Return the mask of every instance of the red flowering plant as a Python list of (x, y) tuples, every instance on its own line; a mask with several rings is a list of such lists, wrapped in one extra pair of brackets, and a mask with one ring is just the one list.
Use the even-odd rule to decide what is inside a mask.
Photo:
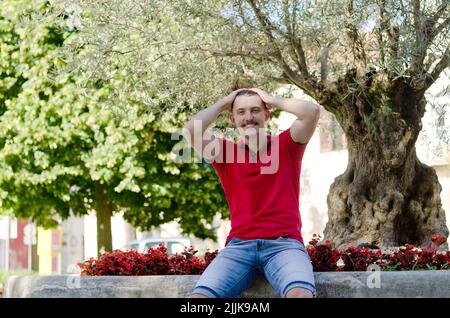
[(83, 262), (77, 263), (81, 270), (81, 275), (86, 276), (124, 275), (129, 276), (154, 275), (194, 275), (201, 274), (217, 254), (217, 251), (213, 252), (207, 252), (204, 259), (195, 256), (196, 251), (191, 247), (186, 249), (180, 254), (169, 256), (167, 252), (167, 248), (161, 243), (157, 248), (150, 248), (146, 254), (140, 253), (136, 251), (123, 251), (119, 250), (103, 253), (99, 259), (91, 258)]
[(386, 263), (382, 267), (386, 270), (413, 270), (424, 269), (439, 270), (448, 269), (450, 266), (450, 252), (442, 253), (438, 252), (438, 247), (446, 242), (446, 238), (437, 234), (432, 234), (431, 239), (432, 243), (422, 248), (418, 248), (411, 244), (407, 244), (403, 247), (401, 247), (396, 251), (390, 255), (386, 255)]
[[(372, 245), (362, 244), (358, 247), (350, 246), (343, 252), (333, 247), (329, 239), (320, 244), (321, 236), (315, 234), (307, 247), (307, 251), (310, 257), (314, 271), (366, 271), (371, 264), (378, 264), (382, 270), (407, 270), (424, 269), (439, 270), (450, 269), (450, 251), (439, 253), (438, 248), (446, 242), (446, 238), (437, 234), (432, 235), (430, 245), (420, 248), (407, 244), (391, 254), (383, 254), (380, 249), (374, 252)], [(82, 271), (81, 275), (93, 276), (110, 275), (197, 275), (202, 273), (218, 254), (218, 250), (211, 252), (207, 251), (202, 259), (194, 255), (198, 252), (191, 247), (186, 249), (180, 254), (169, 256), (166, 247), (161, 244), (156, 248), (150, 248), (146, 254), (135, 251), (117, 251), (103, 253), (99, 259), (91, 258), (78, 264)]]
[(309, 243), (307, 250), (310, 256), (314, 271), (366, 271), (371, 264), (375, 264), (380, 266), (381, 270), (396, 270), (435, 269), (439, 270), (450, 269), (450, 251), (443, 253), (438, 252), (438, 247), (446, 242), (446, 238), (437, 234), (433, 234), (431, 238), (432, 243), (422, 248), (418, 248), (411, 244), (406, 244), (393, 253), (389, 254), (384, 253), (377, 247), (372, 244), (362, 244), (359, 246), (350, 246), (343, 252), (336, 248), (332, 248), (331, 244), (328, 240), (320, 244), (321, 236), (314, 234), (312, 239)]
[(382, 261), (383, 255), (381, 250), (374, 251), (368, 247), (361, 247), (349, 246), (341, 255), (344, 265), (342, 269), (344, 271), (366, 271), (370, 264), (378, 264)]
[(218, 254), (219, 251), (216, 249), (215, 251), (211, 252), (209, 250), (207, 251), (206, 252), (204, 256), (205, 264), (205, 270), (209, 264), (213, 261)]
[(437, 247), (446, 243), (447, 239), (447, 238), (438, 234), (434, 234), (431, 236), (431, 240), (433, 244)]
[(172, 269), (171, 260), (170, 262), (169, 256), (167, 252), (167, 248), (163, 244), (159, 244), (157, 248), (149, 248), (147, 254), (145, 254), (147, 261), (146, 267), (147, 271), (147, 275), (166, 275), (171, 273)]
[(202, 259), (195, 256), (194, 254), (198, 252), (191, 247), (186, 249), (180, 254), (176, 254), (170, 257), (170, 261), (172, 268), (171, 274), (177, 275), (181, 275), (185, 274), (194, 275), (200, 274), (204, 271), (205, 265), (205, 261)]
[(414, 246), (415, 245), (409, 244), (405, 244), (407, 245), (401, 247), (396, 251), (391, 254), (385, 256), (386, 262), (382, 267), (383, 270), (398, 270), (402, 269), (407, 270), (413, 270), (417, 264), (417, 256), (419, 249)]
[(320, 244), (321, 236), (314, 233), (312, 239), (307, 247), (307, 251), (311, 259), (314, 271), (334, 271), (338, 270), (337, 262), (340, 258), (342, 253), (336, 248), (332, 248), (330, 240), (326, 240), (324, 244)]
[(79, 263), (78, 264), (82, 271), (82, 275), (90, 276), (119, 275), (146, 275), (147, 273), (148, 259), (145, 254), (138, 253), (137, 251), (126, 251), (126, 252), (117, 250), (117, 251), (103, 253), (99, 259), (90, 258), (89, 260)]

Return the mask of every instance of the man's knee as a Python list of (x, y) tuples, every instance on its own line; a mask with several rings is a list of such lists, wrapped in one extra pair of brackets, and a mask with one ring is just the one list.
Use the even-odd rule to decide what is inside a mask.
[(296, 287), (288, 291), (287, 295), (286, 293), (286, 298), (313, 298), (313, 293), (309, 290), (304, 288)]

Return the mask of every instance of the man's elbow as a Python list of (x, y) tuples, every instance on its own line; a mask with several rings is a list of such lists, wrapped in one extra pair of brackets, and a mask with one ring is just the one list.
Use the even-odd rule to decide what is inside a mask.
[(319, 116), (320, 114), (320, 106), (318, 104), (310, 102), (312, 103), (310, 103), (311, 111), (314, 115), (315, 116)]
[(305, 108), (300, 116), (298, 116), (299, 121), (300, 120), (305, 120), (311, 122), (317, 122), (320, 116), (320, 106), (317, 104), (310, 102), (309, 101), (307, 105), (306, 106), (306, 110)]
[(320, 110), (320, 106), (317, 104), (312, 104), (314, 105), (313, 114), (315, 122), (317, 122), (319, 119), (321, 111)]

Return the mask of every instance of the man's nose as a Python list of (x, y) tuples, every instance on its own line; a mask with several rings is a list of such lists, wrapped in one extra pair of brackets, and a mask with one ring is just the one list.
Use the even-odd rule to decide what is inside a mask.
[(253, 114), (252, 116), (251, 112), (246, 112), (244, 116), (244, 119), (248, 121), (253, 119)]

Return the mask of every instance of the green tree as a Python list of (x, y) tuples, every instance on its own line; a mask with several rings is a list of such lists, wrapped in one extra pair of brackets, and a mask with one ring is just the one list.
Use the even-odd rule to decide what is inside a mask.
[[(131, 98), (123, 97), (114, 101), (126, 105), (126, 112), (116, 112), (108, 103), (108, 96), (114, 93), (112, 83), (98, 83), (88, 91), (80, 89), (76, 73), (58, 75), (53, 72), (60, 61), (56, 48), (62, 45), (70, 34), (51, 20), (38, 20), (41, 12), (48, 8), (45, 2), (39, 8), (31, 1), (2, 1), (0, 20), (0, 46), (2, 56), (0, 70), (0, 199), (1, 213), (10, 213), (17, 217), (31, 218), (38, 224), (49, 228), (73, 214), (81, 216), (95, 209), (97, 218), (98, 252), (112, 249), (111, 217), (114, 212), (123, 211), (125, 219), (138, 228), (147, 229), (175, 220), (179, 222), (183, 231), (201, 238), (215, 238), (214, 230), (210, 225), (217, 211), (227, 217), (226, 200), (210, 166), (175, 162), (172, 149), (180, 141), (171, 138), (181, 115), (166, 113), (157, 117)], [(118, 85), (123, 81), (122, 74), (116, 74), (113, 84)], [(165, 102), (154, 97), (155, 104)]]
[[(377, 241), (382, 245), (397, 246), (405, 243), (426, 244), (432, 233), (448, 234), (440, 198), (441, 187), (434, 170), (418, 160), (415, 147), (426, 105), (426, 91), (449, 65), (450, 56), (449, 41), (450, 6), (448, 0), (403, 0), (330, 0), (293, 1), (287, 0), (220, 0), (174, 1), (169, 5), (164, 1), (70, 1), (73, 11), (66, 10), (68, 1), (54, 1), (56, 11), (64, 9), (77, 25), (80, 35), (65, 51), (75, 67), (86, 70), (91, 78), (104, 77), (119, 68), (130, 78), (129, 85), (117, 90), (131, 94), (146, 93), (142, 88), (157, 82), (158, 91), (184, 96), (200, 108), (218, 98), (235, 78), (244, 77), (268, 89), (276, 83), (291, 84), (301, 89), (334, 115), (346, 136), (349, 155), (347, 170), (335, 179), (328, 196), (329, 219), (324, 236), (340, 245), (356, 244), (362, 241)], [(75, 48), (81, 46), (89, 48), (89, 53), (80, 59)]]

